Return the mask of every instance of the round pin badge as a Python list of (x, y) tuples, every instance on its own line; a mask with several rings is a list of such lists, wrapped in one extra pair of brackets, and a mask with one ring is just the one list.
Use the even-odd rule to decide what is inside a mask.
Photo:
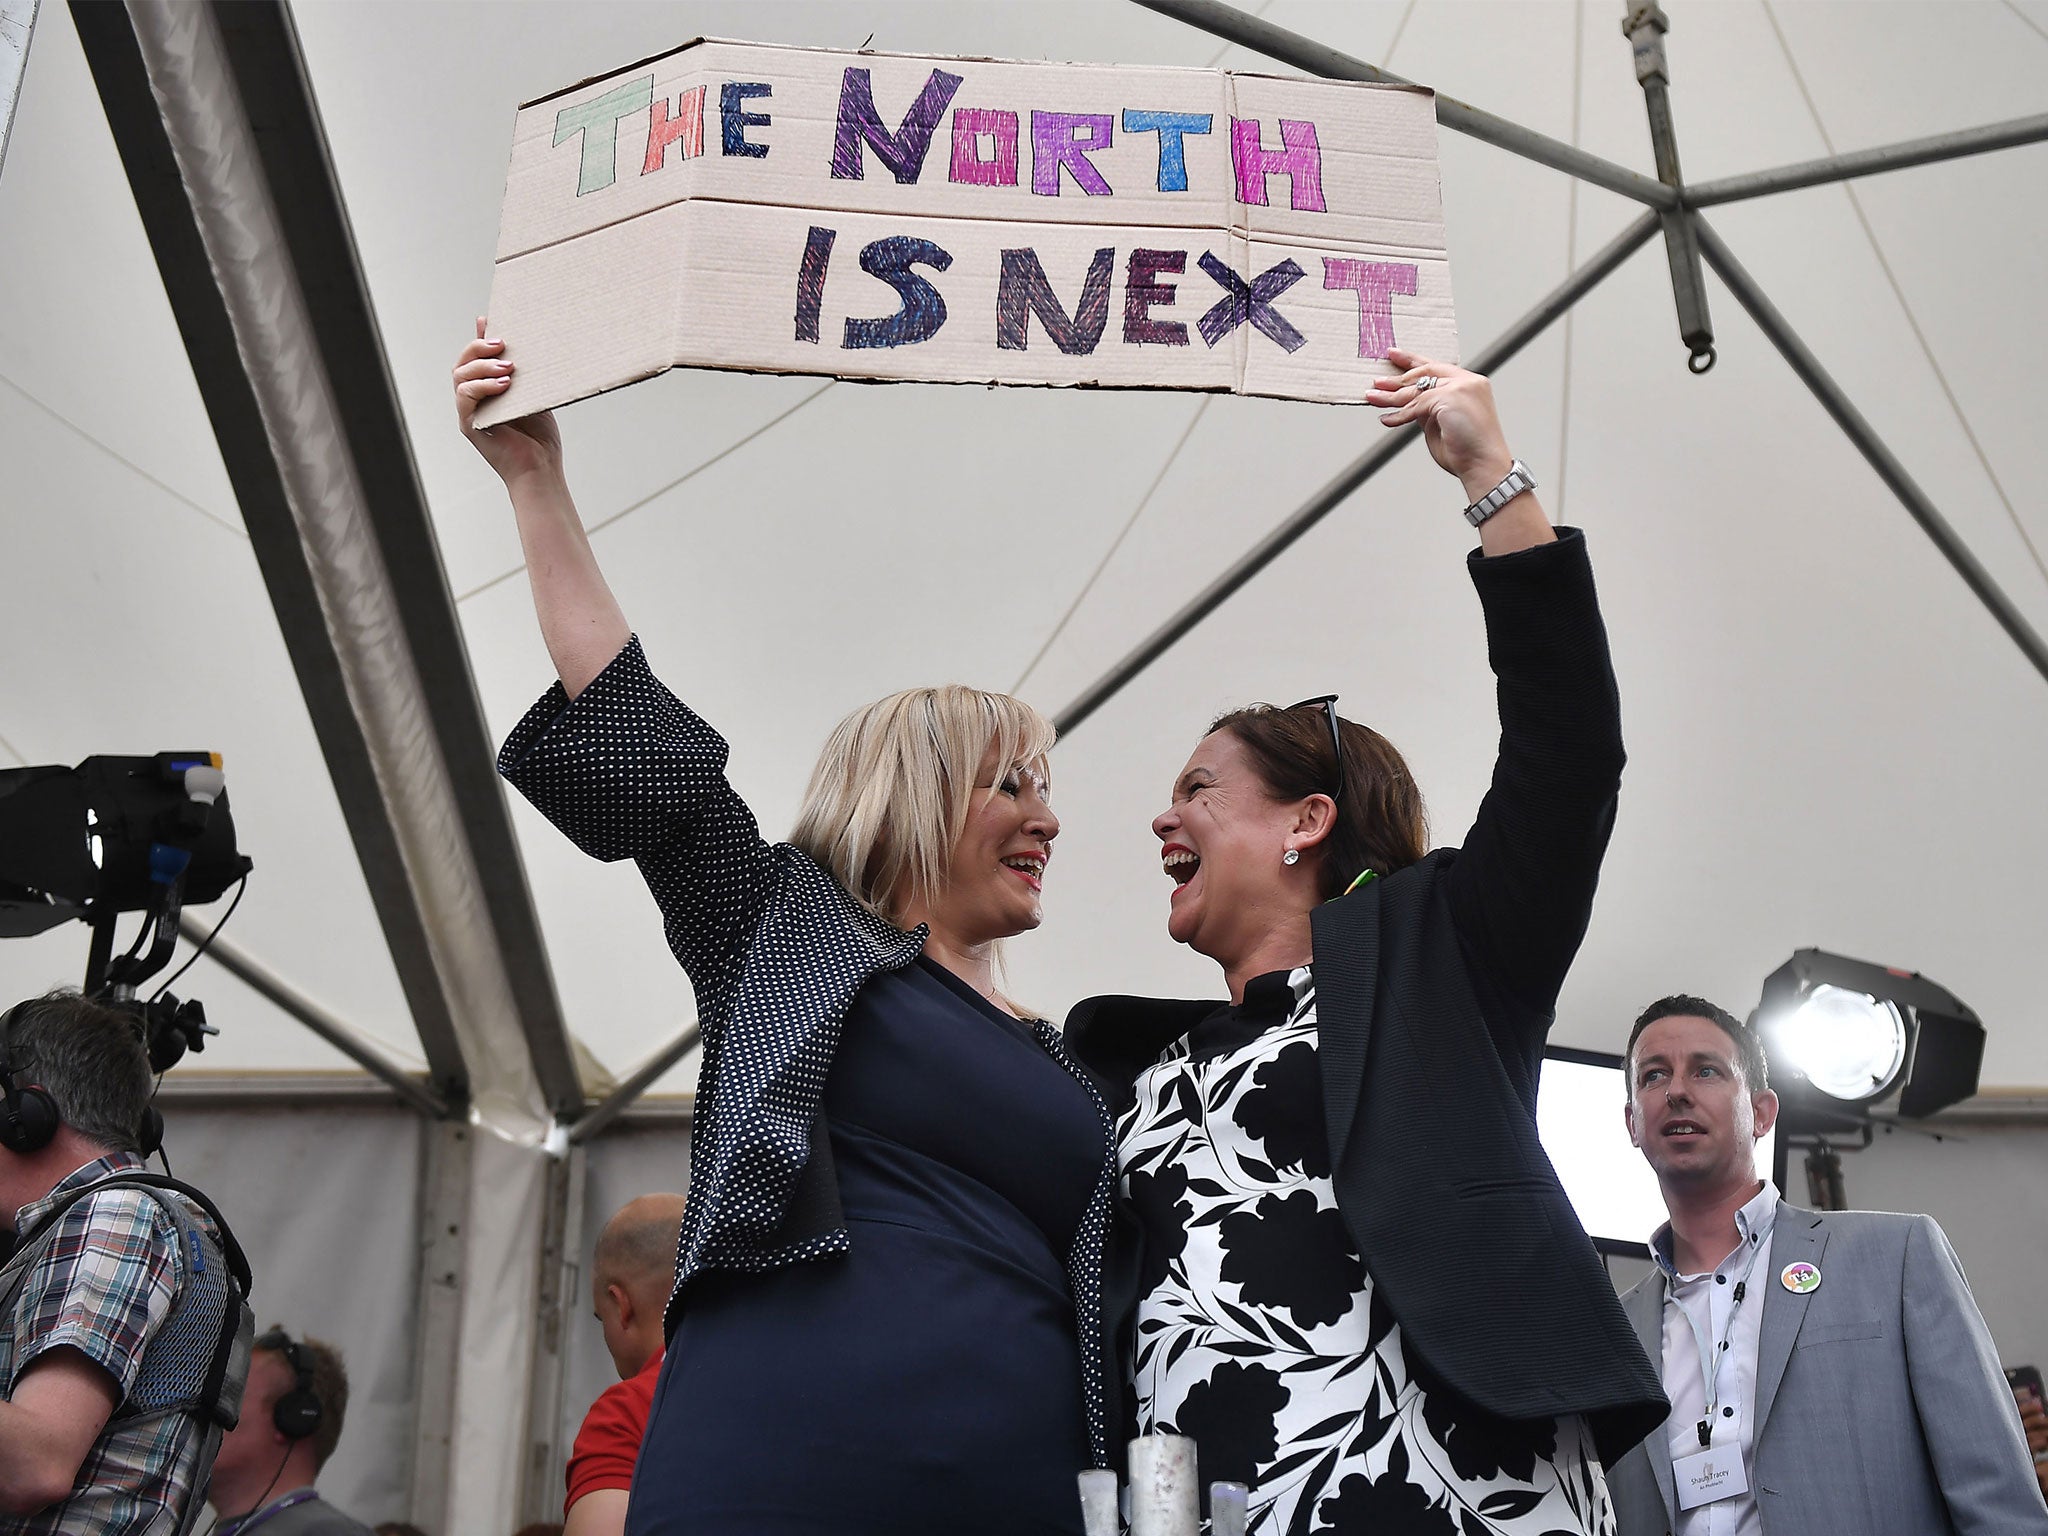
[(1785, 1289), (1796, 1294), (1807, 1294), (1817, 1289), (1821, 1283), (1821, 1273), (1815, 1265), (1802, 1261), (1786, 1265), (1781, 1274), (1781, 1282)]

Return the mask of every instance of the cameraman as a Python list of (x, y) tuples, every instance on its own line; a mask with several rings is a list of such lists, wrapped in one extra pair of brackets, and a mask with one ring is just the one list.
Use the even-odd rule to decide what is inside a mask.
[(13, 1255), (0, 1270), (0, 1536), (61, 1532), (68, 1536), (168, 1536), (191, 1529), (222, 1428), (233, 1422), (248, 1364), (247, 1272), (231, 1239), (204, 1198), (163, 1181), (149, 1188), (141, 1150), (145, 1121), (153, 1121), (151, 1068), (135, 1015), (57, 990), (0, 1014), (0, 1219), (14, 1231)]

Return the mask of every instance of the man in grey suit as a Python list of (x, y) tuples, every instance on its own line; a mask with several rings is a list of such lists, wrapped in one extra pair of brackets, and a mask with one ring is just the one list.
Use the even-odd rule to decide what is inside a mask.
[(1629, 1041), (1627, 1128), (1657, 1176), (1671, 1220), (1651, 1240), (1658, 1268), (1624, 1297), (1624, 1306), (1674, 1405), (1669, 1419), (1607, 1472), (1622, 1536), (2048, 1536), (2048, 1519), (2012, 1396), (1954, 1254), (1936, 1223), (1924, 1216), (1802, 1210), (1785, 1203), (1755, 1168), (1754, 1147), (1778, 1114), (1756, 1034), (1705, 999), (1674, 995), (1644, 1010)]

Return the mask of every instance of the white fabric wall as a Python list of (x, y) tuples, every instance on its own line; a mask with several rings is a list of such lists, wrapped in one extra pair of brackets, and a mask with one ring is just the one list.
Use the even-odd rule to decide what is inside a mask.
[(419, 1176), (423, 1122), (408, 1110), (372, 1106), (204, 1109), (166, 1104), (166, 1146), (174, 1173), (214, 1197), (248, 1254), (255, 1278), (252, 1302), (259, 1329), (275, 1324), (323, 1339), (340, 1349), (350, 1378), (350, 1395), (341, 1442), (319, 1481), (324, 1495), (367, 1523), (404, 1517), (411, 1463)]

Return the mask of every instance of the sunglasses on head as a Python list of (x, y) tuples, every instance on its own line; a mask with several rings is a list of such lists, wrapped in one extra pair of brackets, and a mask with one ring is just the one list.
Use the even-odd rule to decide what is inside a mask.
[(1320, 706), (1324, 711), (1330, 735), (1335, 766), (1335, 786), (1331, 798), (1341, 804), (1346, 786), (1340, 730), (1340, 721), (1336, 707), (1339, 695), (1333, 693), (1301, 701), (1288, 707), (1290, 710)]

